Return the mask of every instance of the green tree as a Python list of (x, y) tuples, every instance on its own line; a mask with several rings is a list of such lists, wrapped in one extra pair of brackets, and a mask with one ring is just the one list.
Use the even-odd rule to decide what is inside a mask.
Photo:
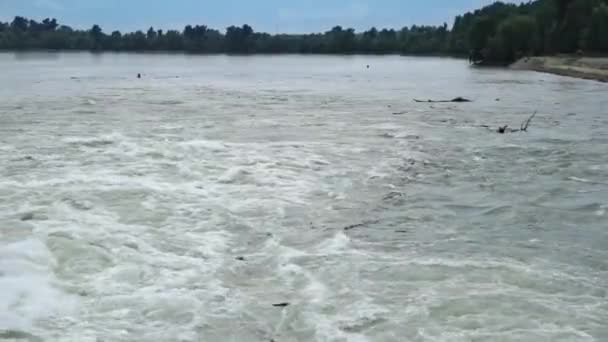
[(399, 43), (397, 39), (397, 35), (396, 31), (392, 29), (387, 29), (385, 28), (378, 32), (377, 42), (376, 45), (377, 51), (375, 52), (384, 53), (397, 52), (399, 49)]
[(56, 19), (53, 19), (47, 18), (43, 20), (42, 24), (45, 31), (55, 31), (59, 25), (58, 24)]
[(558, 22), (562, 22), (567, 14), (568, 8), (574, 0), (552, 0), (555, 2), (557, 11), (557, 20)]
[(360, 39), (359, 48), (360, 51), (369, 52), (373, 53), (377, 52), (377, 44), (378, 30), (374, 27), (373, 26), (370, 30), (363, 32), (363, 33)]
[(120, 31), (113, 31), (109, 36), (107, 45), (109, 49), (116, 51), (120, 51), (123, 47), (122, 40), (123, 39), (122, 34)]
[(251, 53), (254, 47), (253, 36), (254, 32), (252, 27), (248, 25), (244, 25), (241, 27), (231, 26), (227, 28), (225, 38), (225, 44), (227, 52), (234, 53)]
[(100, 26), (98, 25), (93, 25), (93, 26), (89, 31), (89, 32), (91, 39), (91, 45), (90, 49), (95, 50), (102, 50), (103, 48), (103, 43), (104, 35), (102, 30)]
[(184, 42), (186, 50), (193, 52), (209, 52), (208, 40), (209, 40), (210, 31), (207, 26), (203, 25), (197, 25), (193, 27), (189, 25), (185, 27), (183, 35), (184, 35)]
[(157, 37), (157, 33), (154, 29), (153, 27), (150, 27), (147, 32), (147, 38), (152, 44)]
[(174, 30), (170, 30), (165, 34), (164, 39), (165, 43), (164, 48), (168, 50), (178, 51), (184, 49), (182, 36), (180, 32)]
[(585, 38), (586, 31), (593, 12), (593, 6), (596, 1), (592, 0), (572, 0), (568, 1), (558, 1), (559, 6), (566, 6), (566, 12), (562, 14), (563, 18), (561, 22), (559, 33), (559, 37), (556, 41), (559, 45), (559, 50), (562, 52), (575, 52), (586, 45)]
[(23, 32), (27, 31), (29, 26), (29, 22), (26, 18), (18, 16), (17, 17), (16, 16), (11, 24), (11, 28), (15, 31), (18, 31)]
[(598, 7), (594, 8), (591, 18), (589, 29), (589, 48), (595, 51), (602, 52), (608, 52), (608, 5), (604, 4), (600, 4)]
[(496, 24), (496, 20), (488, 16), (482, 16), (474, 19), (472, 26), (469, 33), (469, 44), (473, 50), (480, 50), (487, 46), (488, 40), (495, 34)]
[(534, 52), (538, 45), (536, 26), (534, 18), (524, 15), (518, 15), (509, 18), (499, 25), (495, 39), (491, 48), (496, 49), (491, 54), (496, 60), (504, 62), (512, 61), (528, 53)]

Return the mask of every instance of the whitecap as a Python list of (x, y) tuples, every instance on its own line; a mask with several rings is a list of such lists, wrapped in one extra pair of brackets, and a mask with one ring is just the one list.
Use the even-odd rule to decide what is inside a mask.
[(327, 239), (322, 242), (315, 248), (316, 252), (320, 255), (325, 255), (340, 254), (346, 252), (350, 246), (350, 239), (345, 233), (341, 230), (329, 239)]
[(36, 239), (28, 239), (4, 245), (0, 252), (0, 299), (0, 330), (19, 330), (30, 331), (37, 320), (73, 314), (77, 306), (77, 302), (75, 298), (65, 293), (55, 286), (57, 282), (51, 270), (55, 267), (54, 258), (42, 242)]
[(228, 184), (242, 184), (249, 183), (252, 181), (251, 177), (251, 173), (243, 168), (237, 167), (230, 169), (226, 172), (218, 179), (219, 183)]

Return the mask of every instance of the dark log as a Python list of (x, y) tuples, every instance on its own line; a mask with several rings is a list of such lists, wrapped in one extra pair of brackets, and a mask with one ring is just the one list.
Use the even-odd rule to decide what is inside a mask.
[(422, 103), (456, 103), (471, 102), (473, 101), (462, 97), (456, 97), (456, 98), (449, 100), (424, 100), (414, 99), (415, 102)]
[(34, 214), (32, 213), (27, 213), (23, 215), (22, 214), (21, 221), (30, 221), (34, 219)]
[(376, 224), (380, 222), (379, 220), (375, 220), (373, 221), (369, 221), (357, 224), (354, 224), (343, 228), (345, 232), (346, 231), (352, 230), (354, 229), (363, 227), (367, 226), (371, 224)]

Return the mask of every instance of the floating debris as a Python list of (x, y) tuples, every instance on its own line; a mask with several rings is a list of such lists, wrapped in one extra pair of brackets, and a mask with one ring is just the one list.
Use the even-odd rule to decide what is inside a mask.
[(370, 221), (357, 224), (349, 225), (351, 226), (344, 227), (344, 231), (347, 231), (367, 226), (371, 224), (375, 224), (381, 222), (378, 220), (374, 220), (376, 221)]
[(467, 102), (471, 102), (473, 101), (462, 97), (456, 97), (456, 98), (449, 100), (424, 100), (414, 99), (415, 102), (423, 103), (421, 102), (428, 103), (447, 103), (454, 102), (458, 103)]
[(21, 221), (29, 221), (33, 220), (35, 216), (34, 217), (34, 213), (27, 213), (23, 215), (22, 214)]

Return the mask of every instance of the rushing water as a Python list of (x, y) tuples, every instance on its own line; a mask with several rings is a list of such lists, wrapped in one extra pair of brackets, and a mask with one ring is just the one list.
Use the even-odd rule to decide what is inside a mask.
[[(161, 55), (0, 54), (0, 340), (72, 341), (608, 341), (608, 85), (530, 72), (469, 68), (465, 61), (439, 58), (270, 56), (248, 57)], [(534, 111), (539, 111), (528, 132), (502, 135), (480, 126), (518, 125)], [(416, 104), (412, 98), (449, 98), (470, 97), (473, 103)]]

